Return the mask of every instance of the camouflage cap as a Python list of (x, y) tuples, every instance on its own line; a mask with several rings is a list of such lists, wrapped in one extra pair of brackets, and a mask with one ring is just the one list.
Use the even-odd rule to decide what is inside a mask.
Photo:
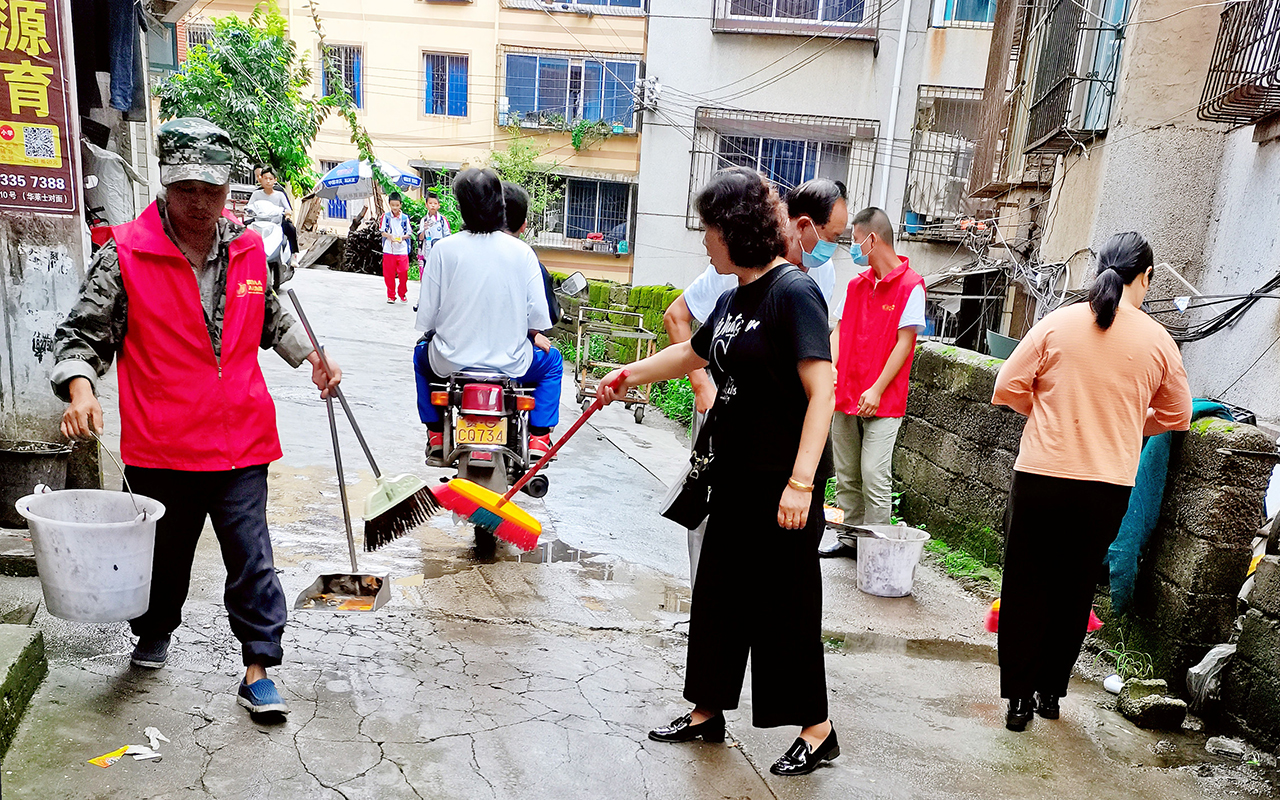
[(172, 119), (159, 127), (157, 137), (161, 184), (167, 186), (183, 180), (195, 180), (217, 185), (229, 184), (233, 155), (233, 147), (228, 133), (206, 120), (193, 117)]

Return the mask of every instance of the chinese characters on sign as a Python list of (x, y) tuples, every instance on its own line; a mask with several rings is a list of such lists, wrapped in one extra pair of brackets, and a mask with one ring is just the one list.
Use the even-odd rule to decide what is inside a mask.
[(71, 65), (64, 44), (65, 9), (62, 0), (0, 0), (0, 209), (23, 210), (68, 214), (76, 212), (78, 194), (74, 176), (75, 160), (70, 148), (75, 145), (70, 129), (72, 113), (67, 67)]

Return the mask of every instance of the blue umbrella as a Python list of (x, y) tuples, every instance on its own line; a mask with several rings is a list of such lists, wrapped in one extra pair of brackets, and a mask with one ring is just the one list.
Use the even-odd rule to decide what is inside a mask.
[[(314, 194), (322, 198), (348, 200), (368, 197), (373, 194), (373, 184), (372, 171), (368, 161), (352, 159), (341, 163), (330, 170), (321, 178)], [(377, 158), (377, 165), (382, 174), (398, 187), (404, 188), (420, 186), (422, 181), (418, 176), (405, 172), (383, 160)]]

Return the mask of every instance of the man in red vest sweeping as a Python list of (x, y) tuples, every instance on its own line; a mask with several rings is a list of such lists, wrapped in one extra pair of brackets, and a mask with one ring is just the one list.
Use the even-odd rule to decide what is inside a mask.
[[(832, 444), (837, 483), (836, 500), (848, 525), (888, 524), (892, 513), (892, 453), (906, 407), (908, 380), (917, 336), (925, 327), (925, 296), (923, 278), (910, 268), (908, 259), (895, 254), (893, 227), (885, 212), (872, 206), (854, 215), (851, 253), (856, 264), (871, 267), (849, 282), (842, 316), (832, 336), (836, 373), (836, 408), (832, 424)], [(821, 557), (856, 557), (856, 537), (842, 533), (835, 545), (818, 551)]]
[(166, 514), (158, 521), (149, 609), (129, 624), (139, 639), (131, 663), (153, 669), (163, 666), (188, 593), (195, 549), (207, 516), (212, 519), (227, 571), (224, 598), (232, 630), (241, 643), (245, 674), (237, 699), (252, 714), (286, 714), (289, 709), (265, 670), (280, 663), (287, 604), (275, 571), (266, 517), (268, 463), (281, 457), (274, 406), (258, 363), (258, 348), (272, 348), (294, 367), (310, 360), (313, 380), (324, 397), (336, 387), (342, 375), (330, 359), (334, 377), (327, 377), (301, 326), (283, 310), (271, 290), (262, 239), (224, 214), (234, 149), (227, 133), (203, 119), (181, 118), (161, 125), (157, 140), (162, 188), (159, 198), (134, 221), (114, 228), (114, 239), (97, 251), (76, 304), (56, 333), (55, 364), (51, 379), (56, 394), (69, 402), (61, 427), (68, 437), (86, 439), (103, 430), (103, 411), (95, 395), (96, 383), (119, 355), (120, 452), (132, 490), (164, 503)]

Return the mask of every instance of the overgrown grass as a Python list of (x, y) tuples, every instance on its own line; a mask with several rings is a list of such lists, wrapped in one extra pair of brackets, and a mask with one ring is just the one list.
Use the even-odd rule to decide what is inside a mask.
[(1122, 636), (1119, 642), (1113, 648), (1100, 651), (1095, 658), (1095, 663), (1105, 669), (1108, 658), (1114, 664), (1115, 672), (1126, 680), (1133, 678), (1140, 679), (1149, 679), (1154, 673), (1154, 665), (1151, 657), (1148, 653), (1128, 648)]
[(1000, 587), (1002, 578), (1000, 570), (986, 565), (983, 561), (963, 550), (954, 548), (939, 539), (930, 539), (925, 545), (925, 549), (939, 557), (939, 561), (946, 573), (952, 578), (968, 578), (989, 583), (998, 591)]

